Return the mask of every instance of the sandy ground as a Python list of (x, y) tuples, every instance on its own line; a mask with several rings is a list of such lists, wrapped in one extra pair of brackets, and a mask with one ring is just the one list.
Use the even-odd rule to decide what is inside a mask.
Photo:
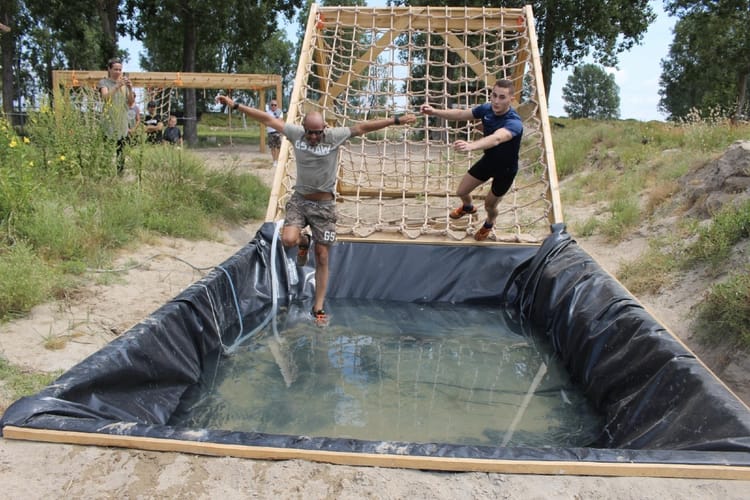
[[(512, 474), (456, 473), (332, 465), (293, 460), (279, 462), (86, 446), (30, 442), (2, 439), (0, 443), (0, 477), (4, 498), (116, 498), (139, 499), (168, 498), (384, 498), (407, 498), (638, 499), (750, 499), (750, 481), (647, 478), (519, 475)], [(114, 267), (128, 270), (103, 284), (92, 285), (63, 301), (37, 306), (27, 318), (0, 326), (0, 354), (14, 364), (45, 370), (66, 370), (144, 318), (214, 266), (224, 261), (252, 238), (260, 225), (260, 220), (224, 231), (221, 241), (192, 241), (164, 238), (123, 253)], [(684, 318), (694, 300), (694, 283), (687, 283), (658, 297), (641, 299), (657, 318), (688, 344)], [(636, 256), (644, 247), (646, 241), (633, 238), (614, 249), (596, 240), (580, 241), (583, 247), (613, 274), (625, 256)], [(215, 162), (246, 166), (270, 181), (270, 160), (254, 151), (240, 148), (227, 152), (210, 154)], [(746, 366), (729, 361), (721, 365), (722, 374), (737, 378), (733, 388), (747, 400)], [(11, 402), (0, 398), (0, 411)], [(57, 350), (49, 348), (55, 341), (63, 346)]]

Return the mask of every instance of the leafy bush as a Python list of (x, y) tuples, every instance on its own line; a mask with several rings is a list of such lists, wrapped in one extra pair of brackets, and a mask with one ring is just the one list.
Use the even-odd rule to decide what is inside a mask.
[(63, 283), (61, 278), (54, 268), (49, 265), (35, 254), (32, 248), (22, 242), (9, 247), (0, 248), (0, 320), (27, 313), (34, 306), (50, 298), (55, 288)]
[(66, 95), (57, 95), (53, 108), (47, 105), (29, 115), (28, 137), (19, 137), (6, 121), (0, 120), (0, 227), (0, 319), (25, 312), (54, 295), (67, 278), (84, 273), (87, 268), (107, 266), (115, 250), (152, 233), (189, 238), (212, 238), (224, 222), (236, 222), (264, 216), (269, 191), (259, 179), (249, 174), (230, 171), (218, 172), (210, 170), (188, 149), (137, 143), (126, 148), (126, 168), (123, 176), (116, 174), (114, 143), (106, 140), (100, 130), (95, 106), (73, 101)]
[(750, 268), (746, 268), (744, 271), (731, 277), (728, 281), (714, 286), (708, 293), (706, 297), (697, 310), (696, 317), (696, 328), (701, 337), (720, 343), (728, 343), (746, 349), (750, 348), (750, 330), (748, 326), (750, 322)]
[(35, 152), (28, 137), (19, 137), (13, 128), (4, 118), (0, 118), (0, 172), (0, 227), (3, 231), (6, 242), (12, 242), (14, 238), (15, 226), (15, 220), (23, 214), (29, 211), (34, 197), (37, 193), (39, 187), (35, 181), (34, 170), (39, 167), (35, 162)]
[(750, 199), (738, 206), (726, 206), (714, 217), (710, 225), (698, 228), (697, 240), (691, 245), (688, 251), (688, 255), (684, 263), (685, 268), (697, 262), (707, 262), (716, 267), (726, 260), (735, 244), (742, 239), (750, 237)]

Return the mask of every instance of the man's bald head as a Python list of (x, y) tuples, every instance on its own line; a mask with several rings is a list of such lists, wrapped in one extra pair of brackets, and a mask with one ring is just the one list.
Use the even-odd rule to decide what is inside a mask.
[(326, 125), (322, 115), (320, 112), (313, 111), (306, 114), (303, 120), (303, 128), (310, 130), (322, 130)]

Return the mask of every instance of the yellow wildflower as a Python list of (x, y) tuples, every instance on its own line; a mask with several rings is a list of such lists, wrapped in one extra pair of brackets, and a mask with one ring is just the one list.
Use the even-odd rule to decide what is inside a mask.
[(59, 161), (65, 161), (66, 157), (65, 159), (65, 155), (60, 155), (59, 159), (61, 160)]
[(25, 136), (23, 137), (23, 141), (25, 144), (29, 144), (30, 142), (29, 138)]
[(17, 146), (18, 143), (16, 142), (15, 137), (14, 140), (13, 138), (9, 144), (9, 147), (13, 148)]

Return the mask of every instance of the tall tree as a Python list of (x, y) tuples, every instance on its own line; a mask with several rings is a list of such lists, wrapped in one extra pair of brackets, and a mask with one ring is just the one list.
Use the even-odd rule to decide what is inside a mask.
[(103, 25), (110, 23), (100, 19), (100, 10), (91, 8), (91, 2), (84, 0), (24, 0), (29, 17), (32, 21), (27, 30), (27, 41), (21, 49), (23, 57), (33, 69), (39, 82), (41, 91), (51, 91), (52, 79), (52, 71), (56, 69), (73, 69), (80, 70), (103, 69), (107, 60), (119, 54), (111, 48), (116, 46), (116, 38), (108, 38), (103, 29)]
[(619, 95), (619, 88), (615, 82), (614, 75), (608, 74), (601, 67), (594, 64), (584, 64), (575, 68), (562, 90), (563, 99), (566, 103), (564, 109), (570, 118), (615, 119), (619, 117), (620, 100)]
[(392, 0), (395, 5), (431, 6), (521, 7), (525, 5), (532, 5), (539, 46), (544, 83), (545, 95), (549, 98), (554, 68), (568, 68), (587, 56), (591, 56), (595, 62), (607, 66), (617, 66), (618, 54), (628, 50), (641, 41), (648, 27), (657, 18), (648, 0), (508, 0)]
[(17, 25), (18, 15), (20, 8), (17, 1), (12, 0), (0, 2), (0, 21), (7, 29), (0, 30), (0, 64), (2, 67), (2, 76), (1, 80), (2, 88), (2, 108), (4, 113), (9, 117), (13, 110), (13, 102), (15, 94), (14, 73), (14, 57), (16, 53), (17, 38), (19, 31)]
[(289, 88), (293, 85), (296, 73), (296, 61), (293, 57), (294, 51), (294, 45), (286, 38), (285, 33), (276, 30), (269, 39), (264, 42), (262, 48), (253, 60), (246, 63), (242, 63), (238, 68), (239, 73), (272, 74), (278, 74), (282, 76), (282, 92), (285, 94), (281, 96), (276, 96), (274, 91), (268, 91), (267, 99), (276, 98), (284, 108), (283, 98), (290, 92)]
[(668, 55), (662, 62), (662, 74), (660, 80), (660, 109), (668, 114), (670, 119), (682, 118), (695, 109), (705, 117), (717, 111), (737, 119), (750, 115), (750, 105), (747, 97), (750, 74), (750, 11), (750, 0), (681, 0), (667, 2), (666, 11), (679, 17), (674, 30), (675, 36)]
[[(126, 31), (137, 39), (141, 40), (149, 55), (140, 61), (143, 68), (152, 71), (211, 72), (236, 72), (241, 65), (250, 64), (259, 56), (259, 48), (277, 29), (278, 15), (283, 15), (290, 19), (303, 0), (261, 0), (254, 2), (239, 0), (215, 0), (208, 2), (201, 0), (125, 0), (127, 22)], [(190, 145), (197, 140), (197, 105), (195, 89), (186, 88), (183, 95), (185, 120), (184, 131), (185, 139)]]
[[(118, 21), (120, 17), (120, 0), (96, 0), (95, 4), (102, 30), (101, 31), (102, 35), (100, 40), (102, 52), (107, 60), (118, 55)], [(70, 7), (68, 2), (65, 3)]]

